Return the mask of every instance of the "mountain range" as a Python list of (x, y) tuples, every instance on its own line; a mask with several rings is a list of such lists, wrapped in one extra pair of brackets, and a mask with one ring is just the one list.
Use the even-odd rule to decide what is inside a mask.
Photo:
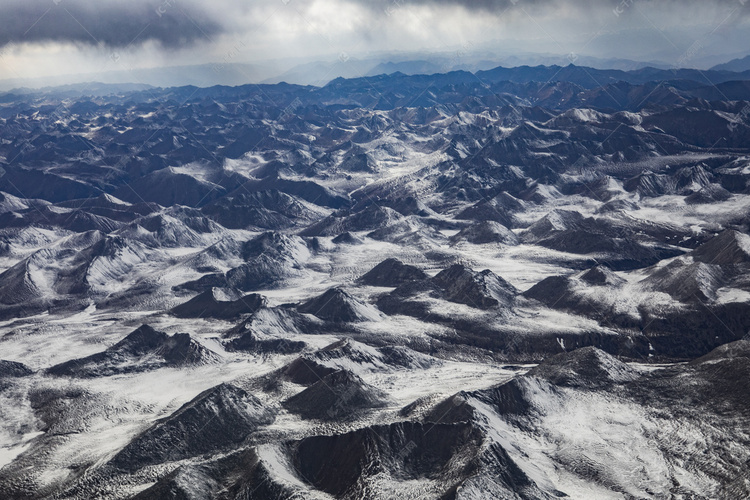
[(93, 84), (0, 93), (0, 497), (43, 499), (367, 499), (748, 498), (750, 410), (747, 399), (750, 313), (750, 70), (734, 63), (707, 71), (646, 67), (624, 71), (572, 65), (501, 67), (407, 75), (405, 69), (435, 71), (429, 63), (378, 65), (376, 73), (311, 85), (285, 83), (170, 87)]

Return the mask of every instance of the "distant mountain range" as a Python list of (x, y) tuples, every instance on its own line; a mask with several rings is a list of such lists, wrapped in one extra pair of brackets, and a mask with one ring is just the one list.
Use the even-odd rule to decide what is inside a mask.
[[(487, 51), (477, 52), (467, 51), (459, 47), (454, 52), (436, 53), (381, 54), (358, 57), (342, 52), (328, 60), (301, 62), (297, 60), (272, 61), (249, 64), (230, 61), (192, 65), (154, 68), (132, 68), (98, 73), (61, 75), (28, 79), (17, 78), (0, 80), (0, 91), (22, 88), (36, 89), (90, 82), (99, 82), (107, 84), (137, 84), (158, 87), (174, 87), (190, 85), (201, 87), (220, 85), (236, 86), (251, 83), (275, 84), (283, 82), (302, 85), (322, 86), (336, 78), (353, 78), (400, 72), (407, 75), (446, 73), (453, 71), (485, 71), (501, 66), (507, 68), (526, 66), (565, 66), (571, 63), (600, 70), (636, 71), (651, 68), (670, 70), (670, 64), (659, 60), (639, 61), (621, 58), (602, 58), (573, 54), (544, 54), (522, 53), (499, 55)], [(741, 72), (750, 70), (749, 56), (712, 67), (712, 71), (730, 71)]]
[[(600, 69), (572, 64), (544, 66), (494, 67), (490, 69), (473, 71), (459, 70), (431, 73), (435, 69), (429, 61), (379, 64), (365, 75), (363, 64), (355, 63), (350, 68), (356, 75), (349, 78), (337, 77), (327, 81), (327, 76), (337, 73), (330, 68), (322, 74), (323, 67), (310, 70), (321, 76), (316, 86), (322, 88), (334, 83), (348, 87), (360, 87), (364, 83), (375, 86), (397, 82), (401, 83), (405, 77), (411, 85), (434, 85), (483, 83), (487, 84), (503, 82), (520, 84), (561, 82), (575, 84), (587, 90), (623, 82), (632, 85), (642, 85), (652, 82), (670, 82), (670, 86), (685, 91), (691, 91), (701, 87), (750, 80), (750, 69), (739, 72), (729, 70), (665, 69), (646, 67), (634, 70)], [(147, 84), (122, 84), (95, 82), (48, 87), (39, 89), (19, 88), (10, 89), (7, 93), (14, 95), (54, 93), (59, 95), (78, 96), (84, 95), (97, 96), (147, 90), (155, 87)], [(210, 80), (206, 79), (202, 83), (189, 86), (210, 88), (217, 85), (209, 85)], [(242, 81), (238, 75), (235, 83), (228, 86), (240, 86)], [(712, 98), (710, 91), (700, 95), (705, 98)], [(714, 98), (728, 99), (729, 94), (722, 94)], [(408, 71), (391, 71), (398, 68)]]
[(750, 70), (750, 55), (742, 58), (734, 59), (726, 63), (717, 65), (711, 68), (711, 70), (718, 71), (730, 71), (741, 72)]

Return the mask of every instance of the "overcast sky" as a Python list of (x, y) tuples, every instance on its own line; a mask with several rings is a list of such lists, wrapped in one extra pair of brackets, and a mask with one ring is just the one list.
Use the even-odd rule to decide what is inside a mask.
[(435, 51), (462, 55), (471, 51), (489, 51), (500, 55), (524, 52), (585, 55), (661, 62), (687, 67), (706, 66), (707, 61), (717, 63), (746, 54), (750, 1), (730, 0), (482, 0), (474, 1), (444, 0), (120, 0), (0, 0), (0, 79), (204, 63), (258, 62), (289, 58), (327, 59), (345, 53), (347, 57), (364, 57), (375, 52)]

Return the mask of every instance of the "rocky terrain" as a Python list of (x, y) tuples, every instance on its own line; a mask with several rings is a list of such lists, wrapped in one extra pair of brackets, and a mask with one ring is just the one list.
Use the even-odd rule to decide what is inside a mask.
[(401, 74), (334, 80), (321, 88), (286, 84), (127, 90), (90, 94), (68, 90), (0, 94), (0, 497), (16, 499), (485, 499), (737, 499), (750, 497), (750, 131), (750, 85), (747, 72), (676, 70), (604, 71), (570, 65), (409, 76)]

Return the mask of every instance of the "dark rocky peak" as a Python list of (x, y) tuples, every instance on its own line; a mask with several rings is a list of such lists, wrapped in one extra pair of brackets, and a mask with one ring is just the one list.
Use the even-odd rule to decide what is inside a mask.
[(491, 200), (495, 205), (511, 212), (516, 212), (524, 210), (527, 206), (527, 205), (524, 201), (517, 198), (505, 191), (503, 191)]
[(326, 323), (318, 318), (305, 314), (299, 313), (293, 305), (287, 304), (277, 307), (265, 307), (260, 309), (240, 323), (224, 333), (224, 337), (231, 338), (243, 335), (248, 331), (257, 334), (260, 338), (277, 337), (275, 338), (286, 337), (296, 334), (319, 334), (325, 329), (330, 332)]
[(105, 376), (146, 371), (165, 367), (192, 366), (215, 363), (219, 361), (219, 356), (192, 338), (189, 334), (181, 333), (170, 336), (147, 325), (143, 325), (116, 344), (101, 352), (83, 358), (71, 360), (51, 367), (47, 370), (50, 374), (60, 376), (91, 377)]
[(692, 205), (699, 204), (707, 204), (726, 201), (730, 199), (732, 195), (727, 189), (716, 183), (712, 183), (704, 186), (699, 190), (691, 194), (685, 198), (685, 202)]
[(157, 247), (200, 246), (206, 246), (204, 235), (211, 235), (207, 233), (220, 234), (224, 230), (213, 222), (215, 231), (197, 231), (189, 226), (186, 222), (163, 212), (139, 218), (117, 231), (117, 235)]
[(300, 236), (282, 234), (278, 232), (270, 231), (262, 234), (250, 240), (243, 245), (242, 257), (248, 261), (258, 257), (263, 254), (275, 256), (284, 256), (296, 259), (302, 258), (310, 254), (307, 243)]
[(115, 257), (120, 252), (125, 249), (130, 247), (132, 244), (122, 237), (120, 236), (109, 236), (100, 240), (97, 244), (95, 252), (95, 256)]
[(113, 251), (104, 253), (114, 254), (118, 250), (123, 248), (128, 245), (115, 236), (109, 236), (97, 230), (87, 231), (73, 234), (58, 241), (55, 245), (60, 248), (66, 249), (70, 248), (79, 250), (91, 247), (95, 249), (95, 245), (105, 239), (112, 240), (105, 246), (112, 247)]
[(403, 216), (396, 211), (390, 208), (371, 204), (360, 211), (352, 212), (347, 210), (338, 212), (311, 226), (300, 233), (303, 236), (333, 236), (348, 231), (352, 232), (363, 231), (372, 231), (403, 219)]
[(676, 190), (676, 182), (673, 177), (663, 174), (658, 174), (650, 171), (646, 171), (628, 180), (624, 184), (624, 188), (630, 192), (635, 192), (644, 197), (654, 197), (669, 194), (674, 194)]
[(110, 347), (107, 351), (114, 352), (125, 353), (135, 355), (143, 355), (152, 352), (161, 346), (169, 337), (166, 333), (156, 330), (148, 325), (143, 325), (132, 332), (119, 342)]
[(710, 301), (716, 298), (716, 291), (727, 283), (728, 275), (720, 265), (701, 262), (688, 263), (682, 260), (676, 260), (665, 266), (656, 270), (649, 276), (640, 282), (644, 286), (649, 289), (666, 293), (678, 300), (685, 302)]
[(407, 216), (413, 215), (423, 217), (428, 217), (436, 214), (422, 202), (413, 196), (409, 196), (400, 198), (383, 200), (379, 203), (383, 206), (386, 206), (395, 210), (402, 215)]
[(626, 364), (614, 357), (595, 347), (585, 347), (572, 351), (559, 354), (547, 359), (529, 371), (526, 376), (542, 378), (555, 385), (569, 387), (601, 388), (616, 384), (626, 383), (636, 380), (639, 376), (638, 372)]
[[(196, 289), (200, 289), (204, 286), (217, 286), (234, 288), (244, 291), (251, 291), (260, 289), (280, 286), (285, 279), (301, 275), (300, 261), (286, 255), (273, 254), (270, 252), (261, 254), (250, 261), (230, 270), (225, 275), (207, 275), (197, 281), (183, 286), (190, 286), (197, 285)], [(305, 259), (308, 254), (297, 254), (296, 258)]]
[(203, 498), (216, 498), (222, 488), (220, 481), (221, 475), (210, 474), (216, 469), (198, 465), (185, 465), (179, 467), (161, 478), (153, 485), (142, 491), (132, 498), (132, 500), (169, 500)]
[(12, 378), (25, 377), (30, 375), (35, 372), (22, 363), (12, 361), (4, 360), (0, 360), (0, 379), (5, 378)]
[(183, 206), (173, 206), (165, 209), (164, 214), (180, 221), (186, 226), (196, 232), (201, 234), (221, 232), (223, 228), (212, 220), (204, 215), (202, 211), (195, 208)]
[(56, 206), (79, 209), (100, 208), (105, 208), (117, 210), (132, 210), (133, 204), (121, 200), (110, 194), (103, 193), (95, 197), (80, 200), (70, 200), (55, 204)]
[(229, 320), (254, 313), (261, 308), (267, 305), (266, 297), (255, 293), (244, 295), (234, 290), (212, 287), (188, 301), (173, 308), (170, 313), (181, 318), (213, 318)]
[(446, 239), (438, 229), (427, 224), (428, 219), (425, 219), (414, 216), (409, 216), (402, 219), (395, 221), (377, 229), (367, 234), (367, 237), (381, 241), (385, 241), (413, 248), (420, 248), (424, 249), (432, 247), (435, 241), (440, 241)]
[(473, 400), (477, 400), (495, 410), (498, 414), (507, 416), (516, 415), (525, 415), (532, 409), (532, 403), (528, 393), (533, 394), (533, 387), (529, 390), (530, 380), (523, 377), (517, 377), (507, 381), (481, 390), (468, 392), (461, 391), (445, 399), (430, 410), (424, 418), (425, 422), (442, 422), (451, 423), (475, 421), (481, 418)]
[(363, 410), (368, 409), (380, 408), (386, 405), (388, 401), (387, 394), (363, 381), (360, 377), (347, 370), (339, 370), (325, 376), (306, 389), (283, 402), (283, 406), (291, 412), (298, 414), (304, 418), (313, 418), (321, 420), (337, 420), (354, 417)]
[(313, 298), (297, 306), (298, 311), (304, 313), (311, 314), (323, 320), (335, 322), (347, 322), (372, 321), (380, 319), (380, 314), (377, 309), (372, 306), (363, 303), (341, 288), (332, 288), (321, 295)]
[(419, 317), (435, 312), (433, 299), (442, 299), (480, 309), (488, 309), (499, 306), (506, 308), (512, 307), (517, 291), (512, 285), (488, 270), (476, 272), (460, 264), (455, 264), (432, 278), (405, 282), (389, 294), (381, 296), (377, 303), (379, 308), (387, 314), (398, 314)]
[[(252, 206), (260, 208), (266, 208), (278, 211), (284, 209), (299, 205), (299, 201), (293, 196), (274, 189), (254, 192), (240, 194), (232, 197), (228, 197), (216, 202), (215, 204), (229, 206), (235, 205)], [(204, 207), (204, 211), (209, 207)]]
[(476, 272), (460, 264), (456, 264), (438, 273), (432, 280), (435, 284), (443, 289), (447, 300), (464, 304), (481, 309), (486, 309), (500, 305), (505, 306), (511, 305), (518, 291), (506, 281), (489, 270)]
[[(143, 201), (157, 203), (162, 206), (182, 205), (187, 206), (196, 206), (206, 204), (226, 194), (226, 189), (219, 185), (198, 179), (190, 175), (181, 172), (171, 167), (167, 167), (147, 174), (134, 180), (126, 186), (120, 188), (114, 192), (117, 197), (129, 202), (136, 203)], [(195, 154), (203, 154), (196, 149)]]
[(537, 384), (525, 377), (521, 376), (483, 390), (471, 392), (468, 395), (475, 398), (491, 407), (500, 415), (514, 415), (518, 416), (526, 414), (534, 407), (533, 398)]
[(461, 220), (486, 221), (494, 221), (506, 227), (513, 227), (515, 223), (511, 210), (494, 200), (482, 200), (460, 211), (454, 218)]
[(270, 338), (264, 337), (249, 329), (237, 337), (225, 343), (225, 348), (229, 351), (240, 351), (263, 355), (274, 353), (279, 354), (290, 354), (297, 353), (304, 350), (308, 345), (302, 341), (296, 341), (285, 338)]
[(551, 128), (565, 128), (573, 126), (586, 125), (597, 125), (603, 122), (607, 122), (611, 119), (610, 115), (599, 112), (593, 109), (579, 108), (571, 109), (564, 112), (544, 123), (545, 126)]
[(202, 250), (198, 255), (207, 258), (213, 258), (221, 260), (229, 260), (241, 257), (242, 248), (244, 243), (231, 236), (223, 238), (215, 243)]
[(336, 244), (359, 245), (363, 244), (365, 242), (359, 238), (355, 236), (350, 232), (347, 231), (339, 235), (332, 239), (332, 242)]
[(395, 369), (423, 369), (438, 365), (442, 361), (427, 355), (419, 353), (407, 347), (393, 346), (373, 347), (353, 340), (349, 338), (345, 338), (307, 355), (312, 360), (331, 366), (347, 367), (353, 364), (367, 371), (391, 371)]
[(387, 118), (378, 114), (370, 114), (364, 119), (362, 123), (368, 130), (373, 131), (382, 131), (387, 129), (391, 125)]
[(441, 365), (443, 362), (438, 358), (418, 352), (408, 347), (396, 346), (383, 346), (378, 349), (384, 363), (390, 366), (398, 368), (404, 368), (408, 370), (422, 370)]
[(629, 211), (635, 211), (640, 209), (637, 203), (631, 201), (620, 199), (605, 202), (596, 212), (603, 214), (614, 212)]
[(249, 192), (276, 190), (302, 199), (314, 204), (338, 209), (350, 205), (350, 200), (340, 195), (321, 185), (311, 181), (300, 181), (282, 178), (275, 176), (271, 176), (260, 180), (252, 180), (247, 182), (235, 191), (229, 194), (232, 196)]
[[(437, 422), (447, 423), (470, 422), (475, 418), (476, 412), (474, 408), (469, 402), (470, 393), (461, 391), (441, 401), (430, 410), (424, 417), (424, 422), (439, 423)], [(407, 409), (405, 407), (402, 412)]]
[(747, 401), (750, 387), (750, 342), (746, 340), (739, 340), (719, 346), (707, 354), (684, 364), (678, 364), (653, 373), (642, 381), (635, 389), (645, 388), (660, 393), (660, 398), (654, 404), (663, 405), (684, 404), (687, 400), (700, 414), (716, 414), (728, 416), (733, 421), (739, 417), (746, 418), (750, 415), (750, 406)]
[(470, 500), (480, 495), (490, 494), (495, 498), (517, 498), (525, 500), (537, 499), (542, 500), (554, 500), (566, 494), (558, 491), (550, 493), (542, 490), (511, 457), (501, 444), (493, 442), (475, 459), (480, 472), (463, 481), (456, 492), (455, 500)]
[(535, 222), (528, 228), (528, 232), (536, 238), (543, 238), (551, 235), (556, 232), (578, 229), (584, 226), (585, 217), (580, 213), (575, 211), (565, 210), (554, 210), (539, 220)]
[(5, 227), (27, 227), (33, 225), (44, 227), (56, 227), (76, 232), (82, 232), (96, 230), (106, 233), (113, 232), (122, 226), (121, 222), (80, 209), (60, 208), (48, 205), (17, 211), (7, 211), (0, 213), (0, 226)]
[(339, 370), (323, 364), (309, 355), (303, 355), (294, 360), (280, 370), (280, 377), (285, 380), (296, 384), (308, 386), (315, 384), (328, 375)]
[(700, 165), (690, 166), (681, 168), (674, 173), (674, 176), (677, 188), (687, 194), (697, 191), (708, 185), (712, 182), (712, 174), (705, 169), (706, 165), (702, 164)]
[(183, 290), (204, 291), (212, 287), (221, 287), (232, 288), (246, 292), (278, 286), (289, 278), (299, 276), (303, 273), (302, 265), (311, 255), (310, 247), (315, 248), (315, 242), (308, 243), (296, 236), (290, 236), (272, 232), (267, 232), (243, 244), (241, 253), (246, 262), (224, 273), (219, 272), (205, 275), (198, 279), (174, 287), (175, 290)]
[[(580, 255), (590, 256), (594, 259), (600, 259), (614, 270), (628, 270), (647, 267), (667, 258), (675, 257), (684, 253), (681, 249), (665, 244), (679, 234), (667, 226), (650, 224), (626, 216), (616, 217), (585, 218), (576, 212), (568, 212), (564, 217), (558, 218), (557, 213), (553, 213), (534, 224), (520, 236), (525, 242), (537, 244), (555, 250)], [(657, 244), (651, 244), (647, 241), (640, 243), (645, 239), (657, 240)], [(570, 218), (571, 213), (576, 214)]]
[(297, 197), (273, 189), (248, 193), (239, 193), (231, 197), (222, 198), (213, 203), (202, 208), (204, 213), (223, 226), (232, 229), (262, 228), (278, 230), (313, 221), (323, 216), (323, 211), (304, 203)]
[(265, 425), (271, 424), (275, 419), (275, 413), (265, 406), (255, 397), (236, 386), (224, 383), (205, 391), (166, 418), (159, 421), (134, 439), (108, 463), (121, 470), (132, 472), (149, 465), (153, 465), (220, 451), (231, 446), (237, 446), (249, 435)]
[(455, 244), (461, 241), (467, 241), (471, 243), (478, 244), (498, 243), (508, 245), (518, 245), (519, 241), (518, 237), (506, 227), (499, 223), (491, 220), (486, 220), (471, 225), (465, 228), (451, 238), (451, 242)]
[(549, 306), (557, 304), (561, 298), (566, 297), (572, 286), (571, 280), (569, 276), (549, 276), (533, 286), (522, 294), (525, 296), (537, 300)]
[(157, 214), (153, 214), (142, 217), (137, 220), (138, 225), (150, 232), (156, 232), (172, 225), (176, 222), (164, 213), (159, 213)]
[(695, 260), (709, 264), (725, 265), (750, 263), (750, 236), (734, 230), (726, 230), (721, 233), (699, 247), (691, 253)]
[[(293, 498), (300, 493), (282, 478), (277, 478), (270, 472), (271, 468), (258, 455), (256, 448), (246, 448), (235, 452), (220, 455), (207, 461), (185, 464), (160, 478), (154, 485), (136, 495), (132, 500), (199, 500), (236, 498), (278, 500)], [(252, 491), (252, 496), (246, 497), (248, 491)]]
[(214, 363), (218, 361), (218, 356), (193, 339), (188, 333), (176, 333), (165, 341), (154, 353), (161, 357), (171, 366), (176, 366), (199, 365), (203, 364)]
[(541, 171), (528, 173), (544, 182), (536, 182), (529, 188), (519, 193), (519, 196), (522, 200), (540, 205), (542, 205), (552, 200), (562, 198), (562, 194), (554, 185), (557, 181), (557, 176), (551, 168), (537, 167)]
[(740, 360), (750, 360), (750, 339), (744, 337), (744, 339), (728, 343), (718, 347), (709, 353), (688, 363), (694, 366), (704, 364), (706, 365), (717, 362)]
[(594, 199), (599, 201), (606, 202), (610, 201), (618, 195), (622, 193), (622, 188), (613, 177), (607, 175), (603, 175), (593, 180), (575, 184), (567, 188), (566, 192), (571, 192)]
[[(337, 498), (362, 498), (365, 491), (377, 491), (377, 479), (410, 483), (418, 480), (432, 491), (435, 498), (451, 498), (460, 482), (476, 472), (473, 461), (478, 454), (484, 441), (484, 433), (471, 423), (448, 424), (424, 424), (412, 422), (401, 422), (388, 425), (380, 425), (352, 431), (345, 434), (328, 436), (315, 436), (303, 439), (295, 445), (294, 462), (301, 476), (309, 479), (313, 486)], [(440, 478), (452, 478), (448, 481), (440, 481)]]
[(619, 286), (627, 282), (626, 280), (620, 277), (607, 267), (602, 265), (598, 265), (590, 269), (581, 275), (580, 279), (589, 285), (600, 286)]
[(374, 348), (354, 341), (349, 338), (344, 338), (312, 353), (309, 356), (314, 359), (324, 363), (326, 362), (340, 360), (350, 361), (362, 365), (382, 365), (381, 354)]
[(365, 152), (355, 152), (353, 150), (344, 156), (343, 160), (339, 166), (340, 169), (346, 172), (374, 172), (377, 164), (371, 157), (370, 155)]
[(396, 258), (389, 258), (380, 263), (360, 278), (361, 283), (372, 286), (395, 287), (409, 281), (425, 279), (428, 276), (421, 270), (414, 266), (405, 264)]

